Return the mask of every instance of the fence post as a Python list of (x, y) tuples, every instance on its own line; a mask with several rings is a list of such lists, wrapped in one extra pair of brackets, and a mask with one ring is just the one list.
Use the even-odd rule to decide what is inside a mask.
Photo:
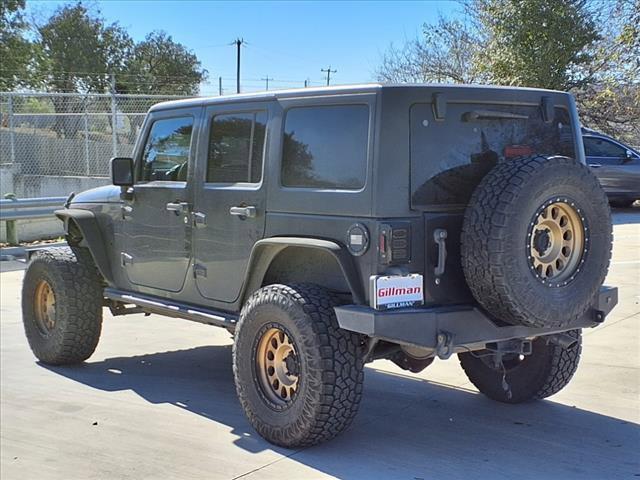
[(85, 169), (86, 177), (90, 175), (89, 147), (89, 135), (88, 122), (87, 105), (86, 97), (83, 103), (84, 117), (85, 149)]
[(116, 99), (115, 80), (115, 76), (112, 74), (111, 102), (112, 126), (112, 141), (113, 157), (117, 157), (117, 106)]
[(13, 96), (10, 92), (8, 95), (8, 120), (9, 124), (10, 146), (10, 154), (11, 164), (15, 164), (15, 136), (13, 104)]
[[(15, 246), (19, 245), (19, 242), (17, 228), (17, 222), (14, 220), (6, 220), (6, 238), (8, 245)], [(8, 193), (4, 195), (5, 200), (6, 199), (12, 200), (16, 201), (17, 199), (15, 193)]]

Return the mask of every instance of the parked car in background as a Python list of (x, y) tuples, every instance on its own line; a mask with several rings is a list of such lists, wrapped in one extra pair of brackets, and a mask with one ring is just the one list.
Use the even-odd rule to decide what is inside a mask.
[(630, 207), (636, 200), (640, 199), (640, 152), (604, 134), (582, 127), (586, 161), (598, 178), (608, 197), (612, 206), (621, 207)]

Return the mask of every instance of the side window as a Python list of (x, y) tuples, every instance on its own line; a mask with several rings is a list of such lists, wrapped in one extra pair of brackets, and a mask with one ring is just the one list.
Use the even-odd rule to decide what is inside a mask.
[(258, 112), (215, 115), (211, 124), (206, 178), (206, 182), (215, 183), (259, 183), (262, 175), (262, 165), (264, 153), (267, 114), (263, 111)]
[(361, 189), (365, 184), (368, 150), (369, 110), (367, 105), (343, 105), (339, 106), (294, 107), (287, 111), (285, 120), (281, 172), (282, 185), (286, 187), (295, 187), (341, 189)]
[(193, 123), (193, 117), (180, 117), (176, 118), (158, 120), (153, 123), (143, 151), (141, 181), (152, 181), (156, 180), (173, 181), (186, 181)]
[(626, 151), (623, 147), (603, 139), (588, 137), (584, 139), (585, 154), (588, 156), (615, 157), (626, 157)]

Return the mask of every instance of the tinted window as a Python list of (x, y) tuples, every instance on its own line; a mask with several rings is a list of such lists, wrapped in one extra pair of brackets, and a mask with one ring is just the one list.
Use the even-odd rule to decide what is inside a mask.
[(183, 117), (154, 121), (143, 151), (142, 181), (160, 180), (171, 181), (186, 181), (193, 123), (193, 117)]
[(467, 204), (475, 186), (496, 164), (521, 156), (544, 155), (558, 155), (575, 157), (574, 139), (569, 112), (562, 108), (555, 108), (553, 121), (545, 122), (540, 107), (521, 105), (455, 103), (450, 101), (447, 105), (445, 121), (434, 120), (432, 104), (414, 104), (411, 109), (411, 181), (413, 206), (459, 206)]
[(283, 144), (282, 173), (282, 185), (290, 187), (301, 187), (343, 189), (358, 189), (364, 186), (365, 181), (367, 158), (369, 113), (367, 105), (346, 105), (338, 106), (291, 108), (286, 115)]
[(626, 149), (609, 141), (597, 138), (587, 137), (584, 140), (585, 154), (588, 156), (615, 157), (626, 157)]
[(236, 183), (240, 182), (259, 183), (261, 178), (267, 116), (265, 111), (246, 113), (228, 114), (215, 116), (211, 125), (206, 181), (217, 183)]

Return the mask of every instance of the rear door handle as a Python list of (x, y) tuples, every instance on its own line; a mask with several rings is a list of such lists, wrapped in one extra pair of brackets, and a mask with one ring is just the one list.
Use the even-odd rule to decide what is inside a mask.
[(436, 277), (440, 277), (444, 274), (447, 255), (446, 245), (447, 231), (444, 229), (439, 228), (433, 231), (434, 242), (438, 245), (438, 263), (434, 269), (434, 273)]
[(589, 164), (589, 167), (595, 168), (599, 168), (602, 167), (602, 164), (598, 164), (594, 163), (593, 164)]
[(229, 211), (230, 215), (238, 216), (248, 218), (255, 218), (257, 214), (257, 210), (255, 206), (248, 206), (244, 207), (240, 206), (231, 207)]
[(186, 202), (171, 202), (166, 204), (166, 210), (171, 211), (172, 211), (177, 215), (179, 215), (188, 211), (189, 204)]

